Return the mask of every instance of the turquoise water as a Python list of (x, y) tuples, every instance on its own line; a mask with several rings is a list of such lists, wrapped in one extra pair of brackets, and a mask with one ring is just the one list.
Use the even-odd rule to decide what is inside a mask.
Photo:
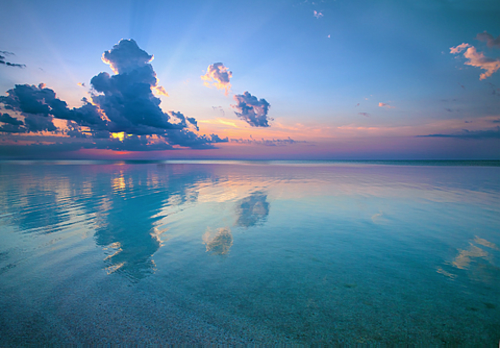
[(497, 346), (500, 339), (500, 168), (497, 162), (466, 163), (356, 162), (178, 162), (113, 163), (99, 162), (0, 162), (0, 346), (67, 344), (269, 343), (298, 344), (399, 344), (469, 346)]

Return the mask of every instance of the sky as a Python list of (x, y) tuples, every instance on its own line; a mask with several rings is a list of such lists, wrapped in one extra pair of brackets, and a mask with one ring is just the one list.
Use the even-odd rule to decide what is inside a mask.
[(418, 0), (372, 1), (368, 0), (182, 1), (34, 1), (19, 0), (3, 3), (0, 18), (4, 28), (0, 34), (0, 159), (323, 159), (327, 160), (440, 159), (500, 159), (500, 2), (485, 0)]

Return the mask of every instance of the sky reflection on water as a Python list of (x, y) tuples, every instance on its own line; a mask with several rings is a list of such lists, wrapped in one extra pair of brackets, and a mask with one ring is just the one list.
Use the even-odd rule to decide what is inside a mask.
[(13, 346), (22, 341), (53, 343), (152, 342), (251, 342), (326, 343), (339, 342), (365, 343), (496, 344), (500, 330), (500, 250), (500, 167), (483, 167), (352, 165), (284, 165), (223, 163), (67, 164), (0, 164), (0, 305), (8, 311), (1, 315), (0, 343)]

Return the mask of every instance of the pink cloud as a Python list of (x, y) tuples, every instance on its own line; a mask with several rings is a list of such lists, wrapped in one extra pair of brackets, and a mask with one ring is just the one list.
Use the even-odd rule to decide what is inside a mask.
[(468, 47), (470, 47), (470, 45), (466, 43), (463, 43), (455, 47), (451, 47), (450, 49), (450, 53), (453, 54), (457, 54), (461, 52)]
[(314, 17), (316, 17), (318, 19), (324, 16), (323, 15), (322, 13), (315, 10), (313, 12)]
[(201, 76), (201, 79), (205, 81), (204, 84), (205, 86), (209, 87), (212, 80), (214, 81), (213, 84), (216, 88), (225, 90), (225, 95), (227, 95), (231, 87), (230, 80), (232, 76), (232, 72), (228, 70), (228, 68), (223, 65), (224, 64), (219, 62), (208, 66), (206, 75)]
[[(467, 65), (477, 67), (487, 71), (480, 75), (480, 80), (483, 80), (489, 77), (500, 69), (500, 58), (495, 58), (497, 59), (487, 57), (481, 52), (477, 52), (475, 47), (466, 43), (462, 43), (462, 44), (455, 47), (450, 47), (450, 53), (455, 54), (461, 53), (465, 49), (467, 50), (463, 53), (464, 57), (469, 60), (464, 63)], [(478, 34), (479, 37), (482, 34)]]
[(490, 76), (494, 73), (500, 69), (500, 59), (498, 58), (495, 59), (486, 57), (484, 55), (482, 52), (477, 52), (474, 46), (470, 46), (464, 54), (465, 59), (466, 58), (470, 60), (464, 64), (477, 67), (487, 71), (480, 75), (480, 80), (483, 80)]
[(379, 102), (378, 106), (381, 107), (390, 108), (388, 109), (395, 108), (395, 107), (390, 105), (386, 103)]

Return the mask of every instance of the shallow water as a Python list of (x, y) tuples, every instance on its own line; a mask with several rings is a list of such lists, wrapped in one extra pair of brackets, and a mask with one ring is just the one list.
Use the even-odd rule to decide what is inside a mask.
[(202, 162), (180, 163), (5, 163), (0, 163), (0, 345), (130, 343), (262, 343), (317, 344), (340, 343), (497, 346), (500, 335), (500, 167), (491, 166), (407, 164)]

